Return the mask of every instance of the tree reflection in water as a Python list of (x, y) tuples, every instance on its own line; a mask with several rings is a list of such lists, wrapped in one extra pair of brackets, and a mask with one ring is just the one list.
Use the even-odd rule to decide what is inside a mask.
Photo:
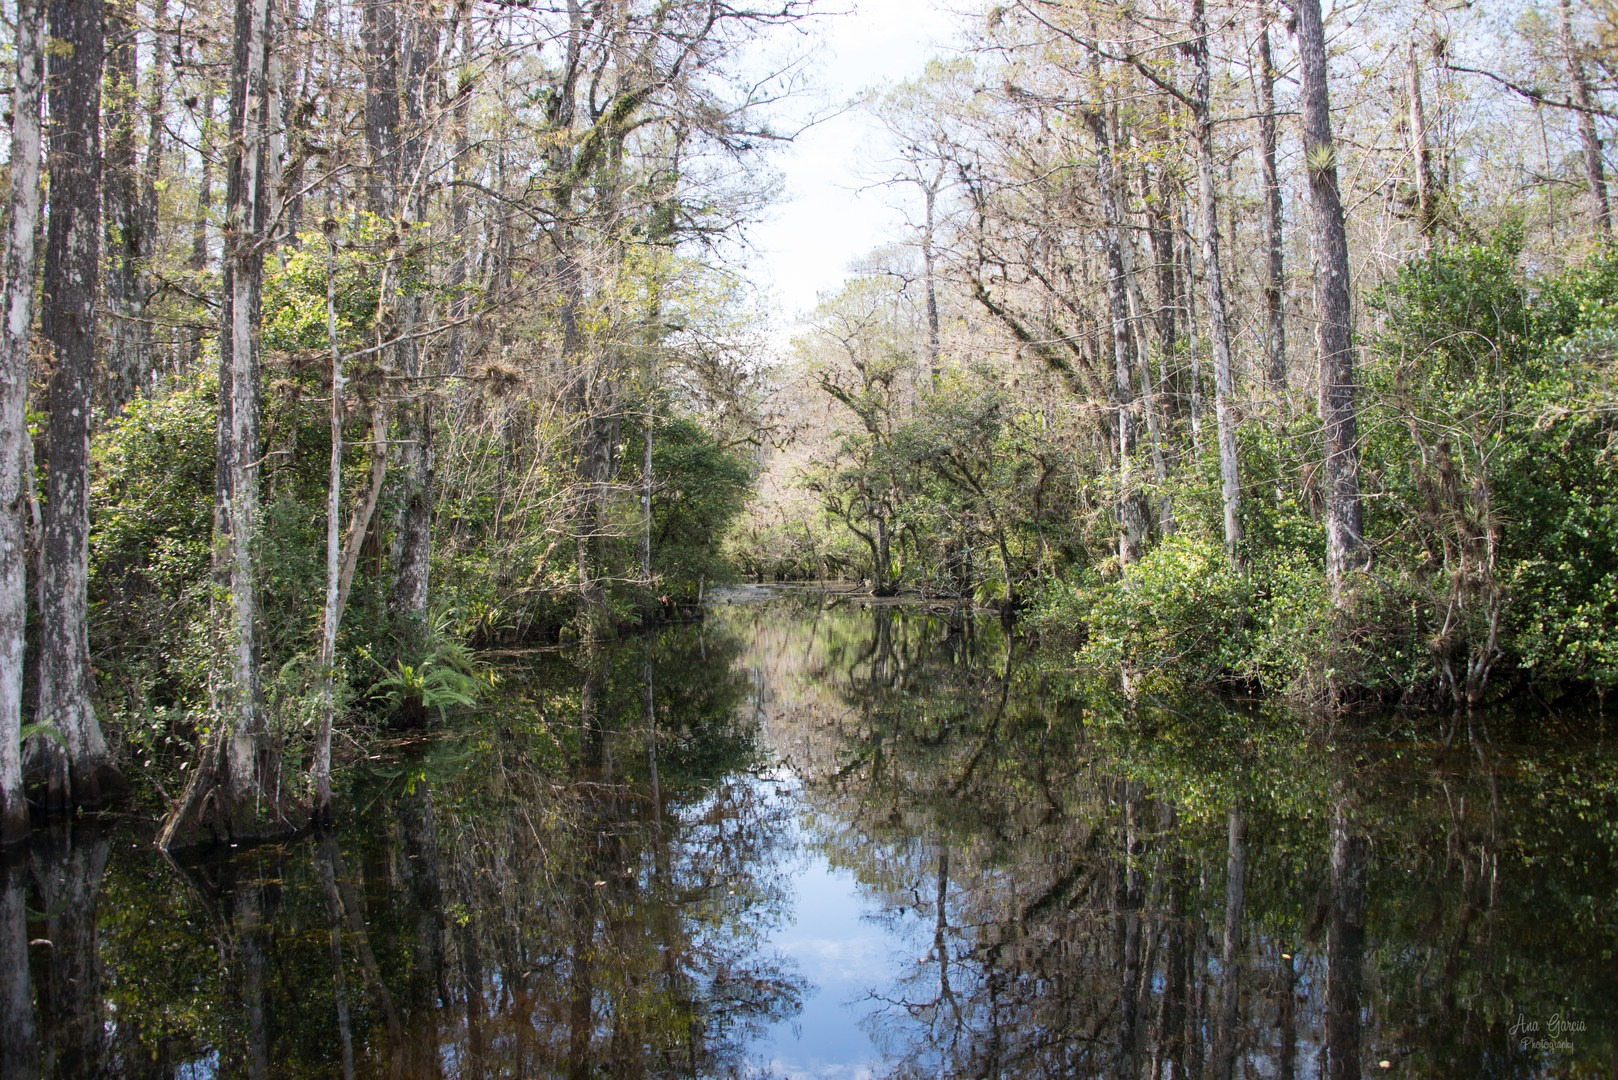
[[(574, 657), (518, 658), (502, 667), (509, 699), (439, 738), (398, 746), (350, 775), (337, 832), (167, 864), (133, 825), (56, 829), (0, 869), (0, 1076), (274, 1077), (756, 1076), (769, 1039), (814, 990), (773, 943), (793, 910), (792, 870), (814, 857), (846, 872), (898, 955), (856, 1010), (883, 1060), (842, 1062), (889, 1076), (1618, 1076), (1613, 1033), (1618, 766), (1608, 750), (1568, 741), (1527, 753), (1460, 719), (1445, 739), (1316, 737), (1284, 716), (1202, 700), (1120, 699), (1030, 655), (998, 625), (843, 600), (721, 608), (703, 628), (678, 628)], [(1512, 1034), (1513, 1024), (1582, 1023), (1536, 1043)], [(796, 776), (777, 785), (778, 760)]]
[[(866, 1021), (893, 1076), (1507, 1076), (1618, 1075), (1611, 1020), (1618, 997), (1613, 912), (1618, 767), (1606, 749), (1571, 743), (1494, 762), (1482, 728), (1469, 728), (1449, 744), (1368, 736), (1329, 744), (1298, 721), (1210, 700), (1123, 700), (1025, 656), (990, 622), (967, 634), (940, 617), (882, 607), (855, 611), (843, 600), (813, 605), (796, 621), (749, 607), (730, 615), (750, 645), (747, 663), (771, 672), (771, 737), (804, 780), (812, 840), (832, 864), (853, 869), (867, 900), (913, 957), (886, 985), (872, 986)], [(1516, 1017), (1560, 1017), (1585, 1024), (1550, 1050), (1523, 1045), (1509, 1030)]]
[[(0, 898), (0, 946), (12, 972), (31, 972), (38, 1036), (27, 981), (6, 984), (3, 1065), (10, 1075), (76, 1076), (410, 1076), (726, 1075), (744, 1072), (748, 1044), (762, 1026), (793, 1014), (806, 987), (767, 941), (787, 906), (785, 807), (752, 778), (762, 761), (734, 640), (710, 630), (702, 636), (679, 630), (568, 663), (549, 656), (506, 670), (511, 700), (453, 735), (409, 747), (354, 778), (339, 831), (245, 851), (201, 854), (175, 865), (156, 860), (134, 830), (121, 828), (109, 873), (107, 831), (41, 836), (30, 867), (8, 863)], [(23, 903), (52, 916), (24, 926)], [(28, 934), (53, 944), (28, 950)]]

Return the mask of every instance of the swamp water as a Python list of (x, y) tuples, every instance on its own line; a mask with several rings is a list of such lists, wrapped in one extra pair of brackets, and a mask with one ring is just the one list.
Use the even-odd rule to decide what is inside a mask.
[(1222, 1076), (1369, 1076), (1618, 1077), (1618, 755), (1588, 732), (1480, 721), (1430, 733), (1311, 737), (1277, 715), (1149, 697), (1128, 707), (1029, 655), (994, 622), (957, 625), (912, 608), (863, 606), (849, 598), (739, 590), (697, 627), (672, 628), (583, 658), (549, 654), (502, 661), (504, 703), (352, 769), (337, 832), (175, 865), (151, 850), (149, 824), (79, 825), (45, 834), (0, 879), (0, 1076), (13, 1077)]

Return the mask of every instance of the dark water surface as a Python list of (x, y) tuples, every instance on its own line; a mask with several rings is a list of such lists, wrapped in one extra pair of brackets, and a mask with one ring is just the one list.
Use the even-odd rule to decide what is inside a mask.
[(211, 859), (166, 862), (138, 823), (58, 829), (5, 869), (0, 896), (0, 1077), (1187, 1076), (1618, 1077), (1618, 758), (1593, 723), (1501, 719), (1325, 736), (1279, 714), (1158, 696), (1126, 704), (1031, 656), (996, 625), (813, 595), (773, 599), (735, 593), (700, 627), (674, 628), (585, 656), (537, 655), (502, 662), (504, 700), (430, 739), (390, 748), (353, 771), (337, 832)]

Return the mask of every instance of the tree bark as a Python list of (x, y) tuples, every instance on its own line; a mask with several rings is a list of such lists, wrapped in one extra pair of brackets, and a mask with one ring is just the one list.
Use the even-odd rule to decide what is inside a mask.
[(470, 213), (463, 183), (467, 178), (471, 145), (472, 106), (474, 97), (472, 65), (475, 54), (471, 21), (468, 17), (469, 0), (461, 0), (456, 13), (461, 32), (459, 81), (453, 108), (453, 128), (452, 183), (449, 194), (451, 243), (453, 248), (447, 283), (450, 300), (449, 311), (452, 325), (446, 350), (448, 372), (458, 374), (464, 365), (466, 335), (460, 323), (470, 308), (472, 296), (466, 287), (471, 256)]
[(1577, 113), (1587, 182), (1595, 205), (1594, 221), (1599, 231), (1606, 236), (1612, 233), (1611, 213), (1604, 169), (1603, 147), (1594, 120), (1592, 95), (1589, 81), (1576, 47), (1572, 27), (1571, 0), (1560, 0), (1560, 31), (1575, 102), (1579, 108)]
[[(213, 203), (213, 138), (215, 104), (212, 81), (207, 81), (198, 112), (199, 170), (195, 214), (192, 224), (192, 245), (186, 268), (194, 282), (200, 283), (209, 264), (208, 238), (208, 222)], [(181, 367), (188, 371), (201, 357), (203, 330), (199, 324), (188, 329), (180, 360)]]
[(931, 181), (922, 185), (924, 200), (924, 225), (921, 240), (925, 294), (925, 304), (928, 334), (927, 343), (927, 359), (931, 387), (936, 390), (940, 382), (941, 330), (939, 305), (937, 296), (935, 234), (936, 228), (937, 196), (943, 180), (943, 170), (941, 165)]
[(1278, 396), (1284, 394), (1288, 382), (1284, 314), (1283, 203), (1277, 167), (1277, 135), (1274, 85), (1276, 73), (1271, 50), (1269, 0), (1259, 0), (1260, 17), (1258, 90), (1263, 227), (1267, 251), (1267, 263), (1264, 289), (1266, 316), (1264, 335), (1266, 370), (1271, 391)]
[[(1135, 459), (1137, 444), (1133, 346), (1122, 252), (1123, 219), (1115, 176), (1110, 134), (1103, 104), (1098, 103), (1084, 113), (1096, 146), (1098, 183), (1102, 201), (1109, 304), (1115, 377), (1113, 406), (1116, 414), (1118, 557), (1123, 572), (1140, 557), (1147, 533), (1147, 516), (1136, 473)], [(1093, 56), (1095, 85), (1100, 91), (1099, 58)]]
[(254, 545), (259, 509), (260, 437), (258, 331), (263, 262), (269, 240), (267, 229), (268, 74), (273, 35), (273, 0), (238, 0), (235, 11), (222, 317), (221, 322), (217, 474), (214, 519), (214, 574), (223, 594), (213, 615), (227, 653), (209, 686), (216, 722), (185, 792), (166, 820), (157, 843), (168, 851), (204, 840), (274, 835), (294, 828), (280, 780), (281, 762), (269, 738), (261, 702), (256, 643), (258, 602)]
[(4, 325), (0, 327), (0, 848), (27, 837), (28, 813), (24, 797), (20, 740), (27, 599), (27, 540), (31, 483), (31, 437), (25, 420), (41, 200), (41, 173), (44, 34), (44, 0), (19, 0), (13, 44), (16, 60), (11, 109), (11, 153), (4, 269), (5, 289)]
[(1347, 242), (1330, 121), (1325, 41), (1319, 0), (1298, 0), (1296, 7), (1301, 82), (1305, 161), (1311, 193), (1311, 238), (1315, 263), (1318, 352), (1320, 356), (1320, 414), (1325, 437), (1323, 484), (1325, 490), (1326, 570), (1334, 602), (1340, 608), (1346, 605), (1349, 574), (1368, 565), (1368, 553), (1363, 538), (1354, 378), (1353, 319)]
[[(401, 416), (401, 469), (404, 479), (404, 508), (399, 527), (399, 554), (393, 601), (395, 612), (418, 628), (426, 622), (429, 607), (432, 510), (435, 462), (432, 398), (422, 395), (405, 403)], [(438, 45), (436, 20), (411, 17), (403, 29), (405, 74), (403, 102), (406, 125), (401, 164), (401, 236), (419, 227), (426, 213), (424, 166), (429, 123), (424, 99)], [(396, 364), (413, 386), (423, 385), (417, 379), (423, 374), (421, 346), (411, 335), (422, 321), (422, 299), (414, 292), (401, 298), (399, 324), (402, 340)]]
[[(1146, 307), (1134, 260), (1133, 243), (1121, 234), (1119, 252), (1133, 346), (1131, 351), (1137, 365), (1140, 381), (1140, 403), (1145, 422), (1152, 460), (1153, 476), (1158, 488), (1158, 521), (1163, 536), (1171, 535), (1176, 529), (1172, 500), (1167, 489), (1167, 467), (1158, 398), (1153, 382), (1149, 348), (1145, 331)], [(1115, 193), (1121, 219), (1125, 213), (1125, 200), (1121, 185)], [(1116, 166), (1113, 171), (1114, 184), (1122, 185), (1123, 180)]]
[(1412, 155), (1417, 202), (1418, 223), (1421, 239), (1421, 249), (1424, 254), (1430, 250), (1437, 223), (1437, 212), (1423, 98), (1419, 46), (1413, 42), (1408, 47), (1407, 65), (1408, 131)]
[(106, 11), (105, 182), (103, 197), (105, 212), (106, 274), (104, 284), (107, 349), (107, 415), (118, 416), (126, 404), (146, 387), (150, 366), (149, 336), (143, 319), (144, 293), (141, 276), (149, 246), (146, 216), (137, 161), (135, 136), (139, 97), (134, 0), (108, 0)]
[(342, 466), (344, 411), (343, 391), (345, 378), (336, 324), (335, 275), (335, 239), (328, 236), (327, 287), (327, 322), (331, 353), (331, 375), (330, 446), (326, 515), (326, 582), (319, 661), (321, 711), (311, 768), (311, 781), (313, 789), (312, 822), (327, 825), (331, 819), (331, 740), (336, 711), (335, 690), (336, 641), (340, 621), (339, 590), (342, 561), (342, 547), (339, 520), (342, 498)]
[(1196, 70), (1192, 95), (1198, 158), (1199, 194), (1205, 288), (1214, 361), (1216, 418), (1225, 547), (1232, 569), (1240, 568), (1240, 485), (1236, 439), (1231, 346), (1220, 256), (1213, 148), (1213, 125), (1210, 101), (1211, 80), (1209, 46), (1204, 0), (1193, 0), (1191, 18)]
[[(426, 118), (424, 99), (429, 61), (436, 46), (436, 27), (383, 1), (364, 5), (362, 25), (366, 55), (366, 135), (370, 151), (369, 190), (372, 211), (391, 227), (391, 259), (410, 258), (411, 233), (425, 214), (421, 169), (425, 154)], [(406, 397), (396, 406), (397, 447), (402, 488), (395, 533), (392, 608), (408, 650), (419, 643), (428, 608), (431, 536), (432, 422), (430, 407), (425, 399)], [(382, 299), (391, 316), (387, 331), (398, 339), (391, 350), (394, 369), (414, 388), (421, 373), (420, 347), (412, 335), (420, 320), (421, 300), (414, 292), (400, 295), (397, 286)], [(397, 284), (404, 276), (396, 271), (391, 278)]]
[[(1179, 286), (1173, 239), (1174, 221), (1169, 204), (1170, 192), (1166, 177), (1160, 174), (1155, 191), (1152, 174), (1143, 168), (1139, 175), (1139, 196), (1147, 214), (1147, 230), (1154, 260), (1153, 273), (1156, 303), (1154, 318), (1161, 370), (1165, 371), (1176, 350), (1178, 330)], [(1159, 387), (1164, 394), (1169, 393), (1170, 385), (1165, 376), (1159, 378)]]
[(42, 328), (54, 362), (47, 388), (50, 417), (48, 435), (37, 719), (52, 724), (62, 741), (38, 737), (30, 741), (26, 771), (41, 784), (44, 806), (58, 813), (76, 805), (95, 806), (121, 784), (96, 719), (91, 698), (87, 620), (89, 447), (96, 369), (97, 294), (100, 265), (100, 94), (102, 73), (103, 13), (101, 0), (52, 0), (48, 15), (53, 47), (47, 50), (50, 75), (48, 159), (51, 197), (46, 246)]

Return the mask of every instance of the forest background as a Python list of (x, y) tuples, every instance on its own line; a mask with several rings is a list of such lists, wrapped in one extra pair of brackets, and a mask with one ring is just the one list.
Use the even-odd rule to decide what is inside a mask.
[(273, 833), (330, 817), (333, 732), (384, 722), (422, 724), (486, 691), (475, 648), (569, 639), (587, 643), (691, 610), (717, 581), (833, 577), (1003, 609), (1134, 690), (1161, 680), (1254, 690), (1333, 710), (1357, 702), (1476, 706), (1517, 693), (1603, 695), (1618, 677), (1618, 505), (1613, 478), (1617, 277), (1605, 161), (1618, 68), (1618, 7), (1605, 0), (1470, 4), (1365, 2), (1011, 3), (962, 13), (959, 51), (861, 102), (893, 137), (870, 171), (906, 210), (905, 239), (872, 253), (779, 350), (743, 277), (746, 231), (772, 196), (767, 151), (788, 137), (816, 10), (795, 0), (757, 7), (700, 0), (533, 3), (241, 0), (229, 16), (169, 0), (20, 0), (7, 33), (13, 66), (0, 401), (0, 823), (8, 840), (27, 832), (26, 782), (43, 810), (99, 805), (130, 784), (168, 807), (164, 845)]

